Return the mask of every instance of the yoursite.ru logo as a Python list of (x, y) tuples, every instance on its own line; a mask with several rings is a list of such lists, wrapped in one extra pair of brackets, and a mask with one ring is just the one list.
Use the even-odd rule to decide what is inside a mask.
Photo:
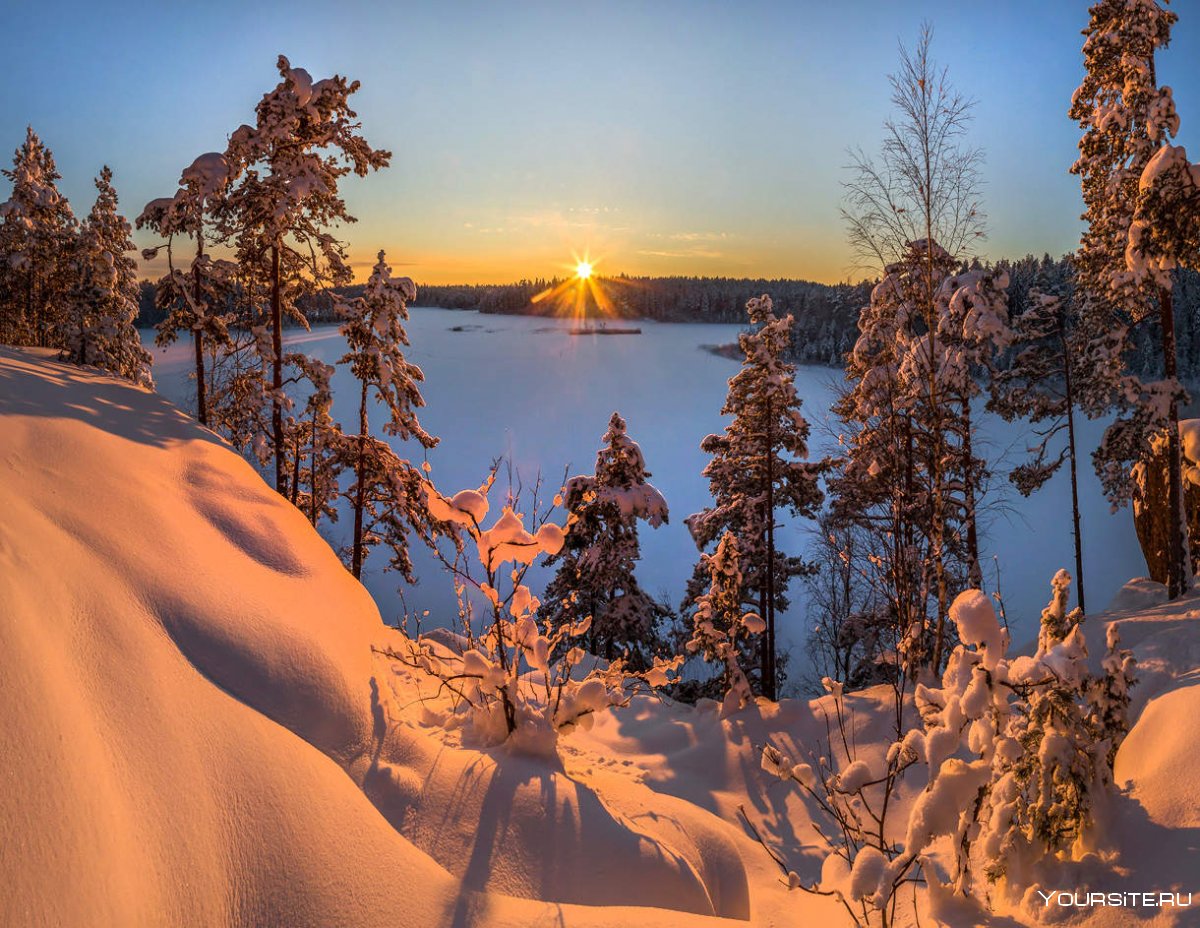
[(1192, 903), (1192, 893), (1154, 892), (1093, 892), (1059, 891), (1044, 892), (1040, 890), (1034, 890), (1047, 907), (1053, 905), (1078, 908), (1107, 907), (1137, 908), (1144, 907), (1190, 907)]

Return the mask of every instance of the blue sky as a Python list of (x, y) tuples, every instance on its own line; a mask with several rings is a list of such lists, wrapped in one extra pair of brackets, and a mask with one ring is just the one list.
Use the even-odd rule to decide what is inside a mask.
[[(378, 248), (419, 281), (499, 281), (563, 271), (573, 252), (598, 257), (600, 273), (786, 276), (831, 281), (846, 278), (852, 263), (838, 211), (848, 147), (876, 147), (888, 108), (887, 75), (897, 64), (897, 41), (912, 43), (925, 18), (935, 27), (934, 52), (960, 90), (978, 101), (972, 141), (984, 149), (990, 256), (1065, 252), (1079, 237), (1078, 180), (1068, 174), (1079, 132), (1064, 114), (1081, 73), (1080, 30), (1087, 22), (1086, 2), (875, 2), (607, 3), (443, 3), (23, 3), (7, 12), (2, 44), (9, 67), (0, 96), (0, 149), (16, 148), (30, 122), (53, 149), (77, 213), (91, 202), (90, 178), (109, 163), (128, 215), (152, 198), (173, 192), (181, 168), (202, 152), (223, 149), (228, 132), (252, 118), (256, 99), (276, 82), (275, 57), (281, 52), (319, 78), (336, 71), (363, 82), (355, 101), (368, 140), (394, 152), (392, 168), (344, 187), (358, 223), (342, 231), (357, 267), (369, 267)], [(1179, 141), (1200, 147), (1200, 17), (1196, 2), (1183, 2), (1171, 49), (1160, 60), (1160, 79), (1174, 87), (1183, 124)]]

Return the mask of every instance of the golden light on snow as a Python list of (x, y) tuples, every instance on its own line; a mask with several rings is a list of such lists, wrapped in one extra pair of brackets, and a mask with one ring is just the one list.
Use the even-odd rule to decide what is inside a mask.
[(586, 280), (591, 277), (593, 270), (591, 263), (585, 260), (577, 263), (575, 270), (578, 278), (582, 280)]

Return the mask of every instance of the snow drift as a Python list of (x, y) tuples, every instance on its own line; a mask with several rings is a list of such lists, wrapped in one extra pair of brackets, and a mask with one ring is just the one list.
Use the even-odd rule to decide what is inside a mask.
[(153, 393), (23, 352), (0, 349), (0, 604), (0, 689), (5, 789), (0, 804), (1, 923), (58, 925), (217, 924), (360, 925), (611, 923), (631, 916), (549, 905), (544, 902), (658, 906), (678, 911), (640, 914), (649, 923), (688, 924), (685, 912), (747, 916), (745, 880), (734, 852), (715, 864), (708, 849), (723, 844), (696, 815), (671, 848), (605, 805), (589, 787), (532, 761), (451, 749), (406, 718), (371, 649), (388, 635), (371, 600), (299, 513), (275, 495), (243, 460)]
[[(372, 601), (301, 515), (269, 489), (251, 467), (171, 404), (138, 387), (51, 361), (35, 352), (0, 349), (0, 772), (0, 923), (18, 925), (481, 925), (638, 926), (845, 924), (845, 913), (834, 899), (789, 892), (773, 862), (738, 821), (739, 808), (807, 884), (821, 873), (822, 858), (804, 799), (760, 769), (761, 747), (770, 742), (792, 758), (808, 758), (826, 735), (825, 700), (752, 705), (724, 719), (715, 702), (687, 708), (642, 697), (561, 742), (558, 761), (463, 746), (461, 732), (443, 730), (428, 698), (434, 685), (373, 653), (393, 640)], [(1042, 880), (1044, 889), (1193, 892), (1200, 822), (1192, 771), (1199, 717), (1200, 602), (1193, 597), (1164, 605), (1159, 585), (1140, 580), (1127, 586), (1106, 616), (1088, 617), (1089, 628), (1114, 620), (1139, 659), (1138, 720), (1117, 757), (1116, 779), (1125, 789), (1103, 811), (1103, 831), (1093, 850)], [(878, 689), (845, 696), (862, 759), (877, 765), (894, 735), (889, 693)], [(1054, 916), (1093, 926), (1126, 924), (1128, 909), (1048, 913), (1032, 898), (992, 923), (1033, 925)], [(1137, 911), (1139, 925), (1186, 925), (1198, 909)], [(916, 793), (906, 786), (896, 813), (899, 824)]]

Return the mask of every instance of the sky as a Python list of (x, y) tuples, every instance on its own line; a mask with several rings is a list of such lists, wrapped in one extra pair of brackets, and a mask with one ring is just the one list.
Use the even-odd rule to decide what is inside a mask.
[[(1078, 179), (1068, 173), (1080, 131), (1064, 114), (1082, 73), (1081, 36), (1088, 4), (1064, 0), (907, 0), (792, 0), (788, 2), (503, 3), (210, 2), (36, 3), (7, 0), (0, 41), (8, 71), (0, 89), (0, 151), (17, 147), (31, 123), (54, 152), (75, 212), (86, 213), (94, 196), (90, 178), (110, 164), (126, 215), (135, 216), (149, 199), (174, 193), (180, 171), (201, 153), (220, 149), (278, 79), (274, 61), (281, 52), (318, 79), (335, 72), (363, 82), (353, 101), (370, 144), (393, 151), (392, 166), (366, 179), (348, 178), (342, 190), (357, 223), (339, 230), (361, 279), (383, 247), (393, 267), (424, 283), (497, 282), (567, 273), (576, 256), (590, 255), (599, 274), (789, 277), (829, 282), (859, 277), (840, 214), (849, 148), (877, 149), (890, 106), (887, 76), (898, 64), (898, 41), (912, 46), (925, 19), (934, 25), (934, 53), (960, 91), (977, 101), (970, 141), (985, 151), (986, 257), (1069, 252), (1079, 238)], [(1200, 1), (1176, 0), (1181, 20), (1159, 65), (1160, 80), (1173, 86), (1183, 125), (1178, 142), (1200, 146)]]

